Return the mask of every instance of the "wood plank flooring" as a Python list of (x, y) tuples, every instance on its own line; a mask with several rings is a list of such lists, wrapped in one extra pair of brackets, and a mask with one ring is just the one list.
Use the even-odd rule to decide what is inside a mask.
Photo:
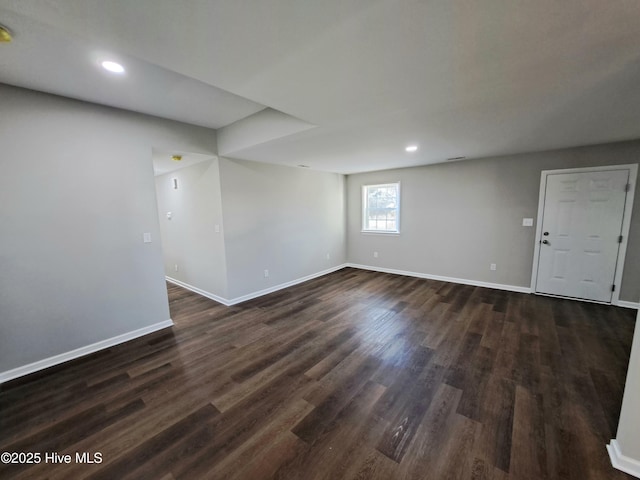
[[(0, 465), (0, 478), (23, 479), (377, 479), (631, 479), (611, 466), (604, 446), (615, 437), (634, 325), (635, 311), (617, 308), (345, 268), (327, 276), (232, 307), (226, 307), (175, 286), (168, 285), (171, 312), (175, 327), (0, 386), (0, 452), (40, 452), (41, 463), (28, 465)], [(70, 464), (45, 463), (46, 452), (73, 455)], [(99, 463), (76, 463), (76, 452), (101, 455)]]

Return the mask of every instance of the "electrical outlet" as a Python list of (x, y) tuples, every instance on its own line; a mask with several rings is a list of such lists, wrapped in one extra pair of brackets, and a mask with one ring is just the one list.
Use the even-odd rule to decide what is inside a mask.
[(264, 278), (268, 278), (269, 276), (269, 271), (270, 270), (266, 269), (264, 271)]
[(378, 252), (376, 251), (373, 252), (373, 257), (376, 258), (378, 258)]
[(490, 270), (492, 271), (496, 271), (497, 267), (498, 266), (494, 263), (490, 264)]
[(326, 259), (329, 260), (330, 260), (330, 253), (327, 253), (326, 255)]

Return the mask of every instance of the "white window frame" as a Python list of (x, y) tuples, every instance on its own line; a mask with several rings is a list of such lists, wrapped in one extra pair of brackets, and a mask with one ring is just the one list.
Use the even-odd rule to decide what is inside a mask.
[[(389, 182), (373, 184), (362, 184), (362, 206), (361, 213), (362, 217), (361, 226), (361, 232), (368, 234), (399, 235), (400, 233), (401, 194), (401, 188), (400, 181), (393, 182)], [(366, 223), (368, 208), (368, 189), (375, 187), (388, 187), (391, 186), (395, 187), (397, 192), (396, 207), (395, 206), (396, 214), (396, 230), (382, 230), (366, 228)]]

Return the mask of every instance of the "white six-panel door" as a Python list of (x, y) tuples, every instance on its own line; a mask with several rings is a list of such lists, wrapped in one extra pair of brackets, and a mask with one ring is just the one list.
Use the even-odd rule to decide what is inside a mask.
[(627, 168), (587, 172), (548, 174), (546, 180), (535, 292), (605, 302), (611, 302), (626, 199), (630, 173)]

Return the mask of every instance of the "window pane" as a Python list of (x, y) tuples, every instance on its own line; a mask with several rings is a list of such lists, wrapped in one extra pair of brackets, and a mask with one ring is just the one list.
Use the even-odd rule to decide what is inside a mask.
[(398, 206), (399, 184), (385, 184), (383, 185), (374, 185), (364, 186), (363, 205), (363, 229), (374, 231), (383, 231), (398, 232)]

